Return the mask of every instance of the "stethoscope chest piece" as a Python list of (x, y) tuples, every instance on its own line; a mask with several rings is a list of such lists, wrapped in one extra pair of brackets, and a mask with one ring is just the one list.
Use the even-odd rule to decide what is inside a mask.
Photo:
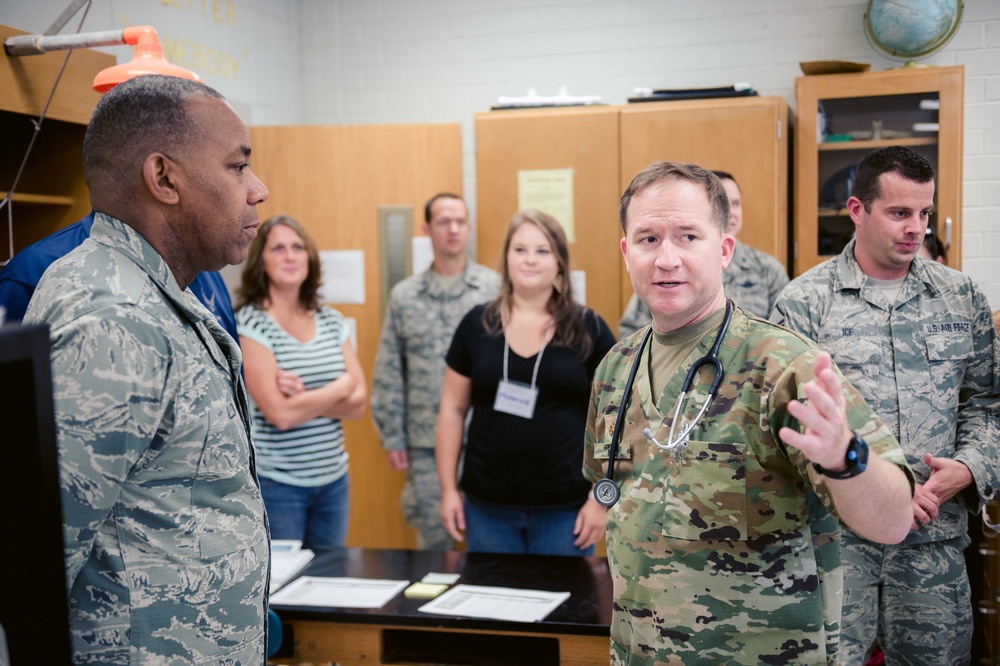
[(618, 500), (620, 496), (620, 491), (617, 484), (609, 478), (605, 478), (598, 481), (595, 485), (593, 491), (594, 497), (597, 502), (603, 506), (610, 507), (614, 505)]

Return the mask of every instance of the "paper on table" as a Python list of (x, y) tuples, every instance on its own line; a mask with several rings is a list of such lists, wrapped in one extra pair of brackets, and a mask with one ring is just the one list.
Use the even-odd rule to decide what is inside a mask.
[(297, 573), (303, 569), (314, 557), (313, 551), (299, 548), (290, 550), (282, 549), (275, 549), (272, 544), (271, 573), (269, 592), (273, 594)]
[(459, 580), (461, 574), (455, 573), (450, 573), (428, 572), (420, 581), (427, 584), (442, 584), (449, 585), (453, 584)]
[(468, 585), (458, 585), (418, 609), (423, 612), (440, 614), (526, 622), (537, 622), (543, 619), (570, 596), (570, 592), (554, 592)]
[(340, 577), (332, 578), (305, 576), (294, 581), (269, 599), (272, 605), (333, 607), (348, 608), (380, 608), (410, 584), (409, 580), (382, 580)]

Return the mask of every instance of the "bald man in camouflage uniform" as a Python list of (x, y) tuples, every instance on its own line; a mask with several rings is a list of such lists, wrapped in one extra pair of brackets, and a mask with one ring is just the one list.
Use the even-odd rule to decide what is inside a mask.
[(795, 279), (782, 294), (771, 318), (810, 337), (823, 347), (898, 438), (919, 481), (913, 504), (913, 531), (901, 545), (888, 547), (868, 541), (848, 531), (844, 534), (845, 598), (843, 613), (843, 664), (860, 664), (876, 638), (890, 664), (969, 664), (971, 647), (972, 608), (963, 552), (968, 545), (967, 514), (978, 514), (999, 485), (1000, 402), (997, 374), (1000, 369), (1000, 349), (987, 300), (977, 285), (964, 274), (916, 255), (922, 243), (934, 197), (933, 169), (923, 157), (907, 148), (891, 147), (872, 152), (859, 164), (848, 208), (857, 233), (841, 254)]
[(472, 307), (493, 299), (498, 292), (500, 280), (496, 273), (468, 259), (465, 252), (469, 229), (465, 203), (456, 195), (444, 193), (433, 196), (426, 204), (424, 231), (430, 238), (434, 255), (433, 265), (422, 273), (403, 280), (392, 289), (376, 357), (371, 404), (371, 412), (391, 468), (407, 471), (407, 479), (401, 497), (401, 506), (405, 519), (417, 532), (420, 549), (447, 550), (455, 546), (440, 520), (440, 488), (434, 454), (436, 425), (445, 364), (444, 358), (458, 323)]
[[(904, 539), (908, 528), (912, 478), (896, 441), (821, 351), (808, 340), (735, 308), (718, 353), (724, 369), (717, 397), (674, 451), (661, 450), (652, 439), (669, 447), (671, 421), (687, 371), (715, 342), (726, 314), (721, 272), (732, 256), (733, 238), (725, 232), (729, 204), (717, 177), (691, 164), (657, 163), (636, 176), (622, 198), (620, 216), (625, 236), (620, 243), (634, 288), (653, 313), (653, 334), (641, 353), (642, 332), (621, 341), (602, 362), (595, 375), (585, 439), (584, 476), (596, 483), (607, 475), (611, 441), (623, 401), (627, 403), (612, 477), (622, 496), (608, 511), (608, 553), (615, 588), (610, 651), (612, 664), (836, 664), (839, 573), (834, 557), (819, 557), (828, 543), (815, 541), (811, 528), (808, 493), (835, 515), (871, 537), (891, 542)], [(678, 426), (689, 423), (704, 403), (714, 374), (710, 366), (700, 370)], [(637, 375), (627, 396), (626, 378), (638, 357)], [(850, 451), (861, 457), (870, 449), (866, 467), (847, 457)]]
[(84, 171), (96, 215), (89, 239), (50, 266), (43, 276), (26, 312), (25, 322), (50, 325), (65, 564), (73, 658), (75, 664), (265, 664), (269, 548), (265, 512), (254, 470), (247, 396), (242, 381), (240, 347), (187, 287), (201, 271), (214, 271), (243, 260), (258, 223), (256, 205), (266, 200), (267, 190), (248, 168), (249, 138), (243, 123), (219, 94), (206, 86), (174, 77), (142, 76), (115, 87), (99, 101), (84, 138)]

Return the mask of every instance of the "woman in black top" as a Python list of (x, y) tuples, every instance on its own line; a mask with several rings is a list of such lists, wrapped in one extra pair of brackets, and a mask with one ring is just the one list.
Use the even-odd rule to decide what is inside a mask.
[[(591, 380), (597, 365), (616, 341), (604, 320), (591, 309), (576, 304), (570, 294), (568, 244), (558, 221), (541, 211), (523, 210), (515, 214), (508, 226), (501, 269), (502, 285), (500, 297), (469, 312), (458, 326), (448, 353), (437, 431), (436, 457), (442, 490), (441, 514), (446, 529), (458, 541), (465, 530), (468, 551), (589, 555), (605, 530), (605, 509), (590, 496), (591, 485), (582, 476), (583, 440)], [(471, 406), (473, 410), (468, 432), (460, 493), (457, 477), (466, 417)]]

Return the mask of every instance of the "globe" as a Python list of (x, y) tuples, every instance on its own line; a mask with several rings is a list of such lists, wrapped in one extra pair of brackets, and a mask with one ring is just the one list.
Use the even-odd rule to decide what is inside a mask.
[(869, 40), (877, 50), (890, 57), (905, 60), (912, 60), (928, 56), (944, 46), (953, 36), (958, 28), (964, 6), (963, 0), (870, 0), (865, 16), (865, 31)]

